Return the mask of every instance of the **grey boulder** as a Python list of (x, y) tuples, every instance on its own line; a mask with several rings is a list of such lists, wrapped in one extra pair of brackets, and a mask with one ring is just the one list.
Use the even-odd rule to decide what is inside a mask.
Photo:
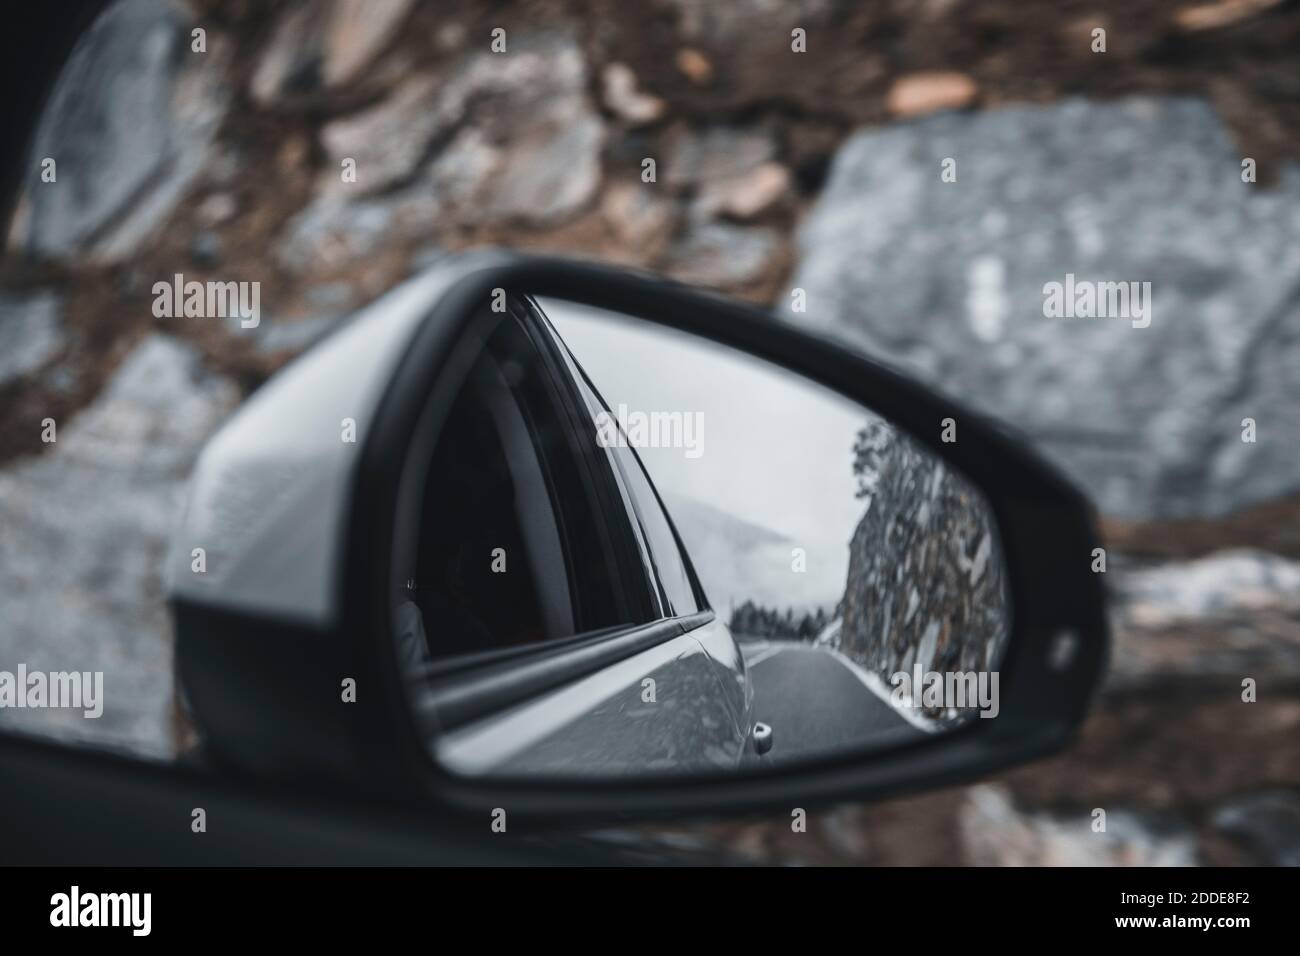
[[(799, 234), (800, 257), (792, 286), (806, 290), (807, 310), (790, 318), (854, 340), (968, 404), (1006, 419), (1084, 486), (1107, 515), (1127, 519), (1218, 515), (1300, 487), (1300, 196), (1300, 169), (1289, 164), (1272, 187), (1242, 181), (1242, 158), (1213, 109), (1197, 100), (1137, 98), (1113, 103), (1071, 102), (948, 115), (857, 133), (838, 152), (826, 188)], [(1049, 318), (1047, 287), (1070, 276), (1085, 282), (1150, 282), (1149, 326), (1139, 317)], [(943, 181), (944, 159), (955, 160), (956, 181)], [(1255, 442), (1244, 441), (1246, 417), (1255, 420)]]

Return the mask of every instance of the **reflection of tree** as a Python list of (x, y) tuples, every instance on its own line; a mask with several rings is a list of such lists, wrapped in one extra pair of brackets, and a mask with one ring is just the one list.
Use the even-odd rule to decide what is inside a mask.
[(830, 618), (825, 608), (818, 608), (815, 612), (806, 612), (800, 617), (796, 617), (792, 608), (787, 607), (783, 613), (777, 609), (760, 606), (748, 599), (732, 612), (730, 627), (734, 634), (775, 639), (811, 641), (820, 633)]

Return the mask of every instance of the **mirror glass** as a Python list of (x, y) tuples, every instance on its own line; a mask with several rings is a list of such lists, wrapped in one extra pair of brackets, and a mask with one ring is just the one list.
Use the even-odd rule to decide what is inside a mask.
[(743, 773), (930, 737), (999, 713), (998, 669), (1009, 633), (1010, 610), (1002, 551), (992, 514), (980, 493), (939, 457), (869, 410), (775, 365), (685, 333), (569, 302), (513, 295), (484, 305), (476, 331), (431, 402), (403, 476), (393, 589), (395, 637), (415, 709), (437, 762), (462, 776), (591, 777), (733, 771)]

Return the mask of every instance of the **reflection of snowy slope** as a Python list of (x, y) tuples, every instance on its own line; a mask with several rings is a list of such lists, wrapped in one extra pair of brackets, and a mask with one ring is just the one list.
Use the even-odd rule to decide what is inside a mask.
[(664, 493), (665, 503), (681, 536), (712, 606), (724, 616), (748, 599), (760, 605), (783, 609), (789, 606), (797, 613), (821, 607), (833, 607), (843, 594), (843, 580), (818, 572), (817, 554), (807, 555), (807, 571), (799, 573), (792, 570), (792, 549), (797, 545), (787, 536), (745, 520), (715, 507), (687, 497)]

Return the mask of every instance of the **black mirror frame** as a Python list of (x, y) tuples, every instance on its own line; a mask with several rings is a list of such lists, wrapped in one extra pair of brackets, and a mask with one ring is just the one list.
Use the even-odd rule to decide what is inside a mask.
[[(342, 632), (360, 672), (380, 681), (386, 707), (367, 707), (360, 731), (381, 763), (451, 813), (480, 815), (502, 806), (516, 819), (591, 823), (598, 819), (732, 812), (851, 799), (876, 799), (926, 787), (947, 785), (1054, 752), (1066, 744), (1083, 718), (1105, 667), (1109, 641), (1103, 585), (1090, 568), (1099, 539), (1090, 503), (1062, 475), (1003, 427), (851, 348), (801, 331), (748, 304), (707, 294), (652, 276), (581, 262), (491, 252), (462, 255), (437, 267), (457, 272), (427, 314), (391, 380), (365, 442), (357, 477), (343, 580), (367, 585), (350, 588), (342, 609)], [(632, 315), (738, 349), (817, 382), (882, 414), (961, 472), (987, 496), (1001, 534), (1014, 612), (1007, 655), (1000, 672), (1001, 713), (931, 740), (754, 774), (586, 782), (457, 778), (434, 763), (407, 707), (389, 621), (389, 591), (396, 494), (407, 450), (444, 369), (473, 312), (497, 289), (565, 300)], [(958, 441), (946, 444), (939, 438), (944, 418), (956, 420)]]

